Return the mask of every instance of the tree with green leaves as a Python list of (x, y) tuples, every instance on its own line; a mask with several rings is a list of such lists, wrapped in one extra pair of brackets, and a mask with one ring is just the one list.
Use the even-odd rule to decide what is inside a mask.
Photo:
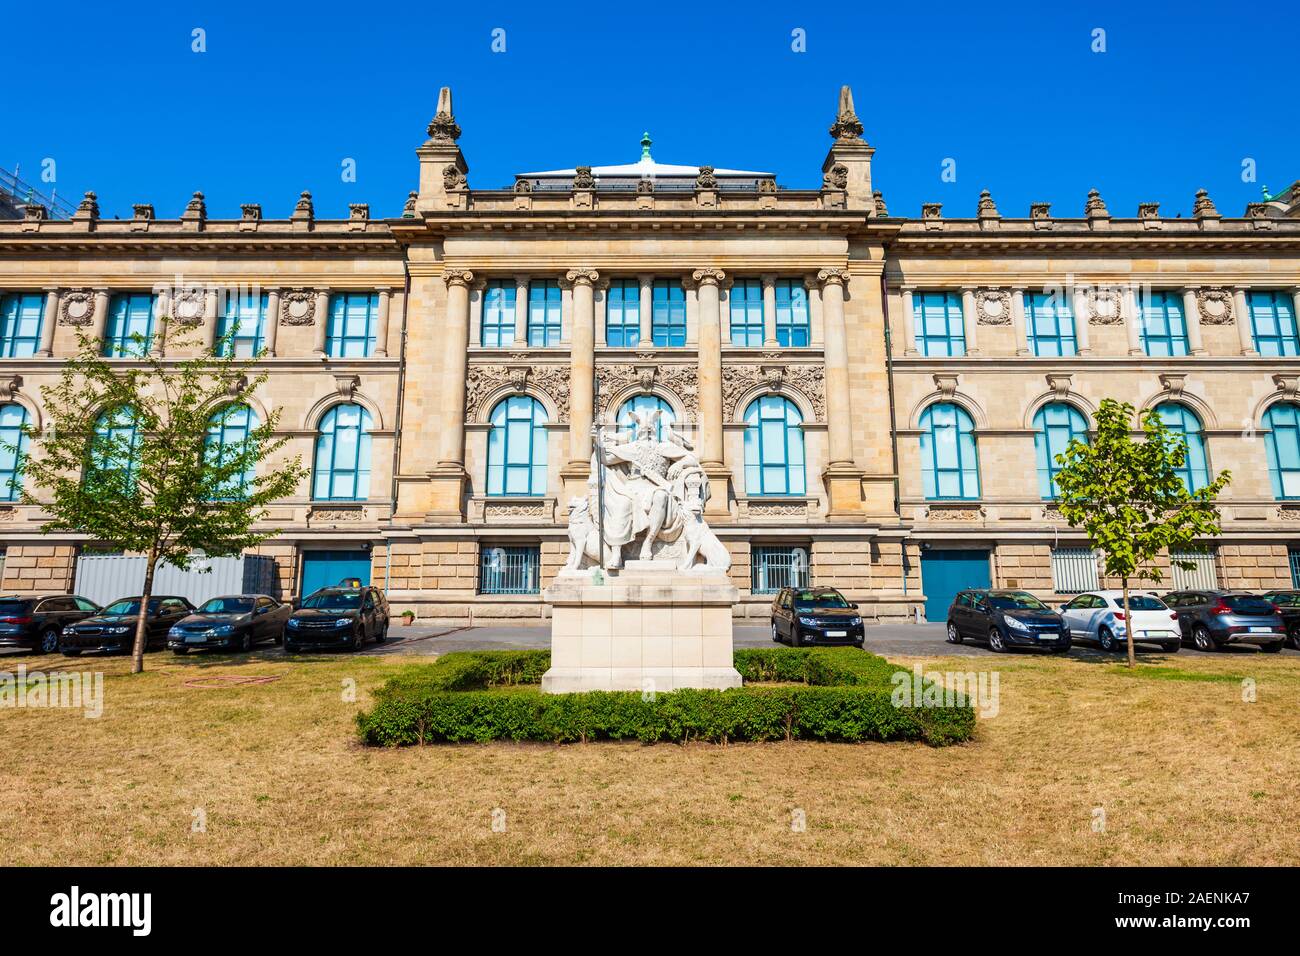
[(276, 434), (278, 409), (260, 422), (249, 401), (267, 376), (255, 372), (260, 356), (236, 357), (232, 344), (236, 329), (212, 346), (202, 346), (183, 330), (167, 339), (167, 349), (186, 358), (164, 359), (151, 350), (149, 338), (137, 334), (119, 356), (106, 358), (101, 340), (80, 336), (77, 356), (64, 364), (59, 383), (41, 388), (47, 421), (43, 429), (23, 427), (31, 448), (21, 465), (23, 502), (38, 505), (51, 516), (41, 530), (83, 533), (147, 557), (146, 569), (134, 640), (132, 673), (141, 673), (146, 642), (146, 619), (156, 568), (161, 560), (187, 570), (199, 551), (213, 556), (237, 554), (278, 533), (277, 529), (254, 528), (264, 517), (267, 504), (294, 494), (305, 472), (297, 458), (262, 468), (289, 440)]
[(1198, 489), (1190, 490), (1181, 474), (1188, 452), (1185, 438), (1169, 428), (1157, 410), (1148, 410), (1139, 417), (1140, 438), (1133, 431), (1135, 408), (1131, 404), (1105, 398), (1095, 414), (1095, 435), (1091, 442), (1075, 437), (1055, 460), (1062, 468), (1055, 476), (1060, 511), (1072, 527), (1084, 527), (1094, 548), (1102, 554), (1106, 575), (1121, 579), (1129, 667), (1135, 664), (1134, 639), (1129, 601), (1130, 580), (1161, 581), (1163, 572), (1152, 561), (1167, 549), (1175, 565), (1191, 569), (1191, 563), (1172, 558), (1173, 552), (1194, 547), (1196, 540), (1221, 534), (1216, 499), (1231, 480), (1226, 470)]

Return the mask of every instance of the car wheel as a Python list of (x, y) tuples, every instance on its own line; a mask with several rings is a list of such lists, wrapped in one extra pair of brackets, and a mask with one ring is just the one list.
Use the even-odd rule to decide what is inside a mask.
[(950, 621), (947, 625), (946, 636), (947, 642), (954, 645), (962, 643), (963, 639), (955, 623)]
[(39, 647), (42, 653), (49, 654), (57, 652), (59, 648), (59, 634), (57, 630), (53, 629), (48, 629), (41, 633), (39, 643)]
[(1210, 652), (1219, 650), (1220, 646), (1207, 629), (1203, 626), (1198, 626), (1193, 631), (1193, 640), (1197, 649), (1206, 652)]
[(364, 639), (364, 628), (360, 629), (354, 630), (351, 642), (349, 646), (349, 650), (354, 651), (360, 650)]
[(781, 639), (779, 635), (778, 627), (776, 621), (772, 619), (771, 626), (771, 637), (773, 642), (780, 643)]
[(388, 627), (386, 622), (375, 637), (376, 643), (382, 643), (386, 640)]
[(251, 629), (250, 631), (245, 631), (240, 640), (239, 649), (242, 652), (250, 652), (253, 645)]
[(1102, 650), (1109, 652), (1115, 651), (1116, 644), (1114, 636), (1108, 627), (1101, 627), (1098, 633), (1098, 641)]
[(988, 645), (990, 650), (996, 653), (1002, 653), (1006, 649), (1003, 637), (998, 628), (995, 627), (990, 629), (988, 639)]

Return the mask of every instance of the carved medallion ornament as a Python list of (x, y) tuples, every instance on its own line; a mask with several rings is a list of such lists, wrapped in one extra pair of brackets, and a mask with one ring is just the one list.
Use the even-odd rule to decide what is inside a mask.
[(193, 327), (199, 325), (203, 319), (205, 303), (205, 292), (201, 289), (181, 289), (174, 292), (172, 306), (172, 319), (182, 326)]
[(992, 326), (1005, 326), (1011, 324), (1011, 293), (1004, 289), (981, 289), (974, 292), (975, 309), (978, 324)]
[(1088, 289), (1085, 298), (1085, 306), (1089, 324), (1095, 326), (1113, 326), (1123, 324), (1123, 312), (1120, 293), (1113, 289)]
[(733, 419), (739, 402), (744, 395), (757, 387), (762, 386), (773, 392), (785, 390), (798, 391), (812, 407), (816, 421), (826, 421), (825, 388), (825, 371), (823, 365), (807, 364), (793, 365), (734, 365), (724, 366), (722, 373), (723, 407), (725, 419)]
[(59, 323), (66, 326), (84, 327), (92, 324), (94, 309), (94, 294), (87, 290), (76, 290), (64, 294), (60, 302), (59, 315)]
[(507, 386), (521, 393), (529, 386), (549, 397), (556, 407), (560, 422), (567, 422), (569, 418), (569, 398), (570, 382), (568, 368), (561, 366), (548, 365), (526, 366), (510, 366), (495, 364), (474, 364), (469, 366), (466, 379), (466, 419), (472, 421), (480, 419), (485, 403), (501, 389)]
[(314, 324), (316, 305), (316, 293), (306, 290), (291, 290), (281, 293), (281, 324), (289, 326), (309, 326)]
[(1225, 325), (1232, 324), (1234, 320), (1233, 297), (1231, 291), (1223, 288), (1202, 288), (1195, 291), (1200, 318), (1203, 325)]

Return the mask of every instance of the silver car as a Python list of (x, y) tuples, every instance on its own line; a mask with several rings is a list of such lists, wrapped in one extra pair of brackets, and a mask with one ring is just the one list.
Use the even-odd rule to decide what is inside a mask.
[[(1061, 611), (1074, 641), (1097, 643), (1103, 650), (1111, 651), (1126, 643), (1129, 627), (1123, 607), (1123, 590), (1099, 590), (1080, 594), (1062, 607)], [(1129, 592), (1129, 608), (1135, 644), (1156, 644), (1169, 653), (1177, 652), (1182, 644), (1177, 614), (1155, 595)]]

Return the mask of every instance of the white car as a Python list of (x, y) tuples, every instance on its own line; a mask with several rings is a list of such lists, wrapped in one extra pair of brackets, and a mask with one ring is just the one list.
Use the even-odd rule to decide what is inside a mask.
[[(1123, 592), (1119, 590), (1100, 590), (1082, 593), (1061, 607), (1061, 611), (1074, 641), (1096, 642), (1103, 650), (1112, 651), (1126, 643), (1128, 630), (1123, 609)], [(1176, 653), (1182, 644), (1177, 614), (1155, 595), (1130, 591), (1129, 602), (1135, 643), (1157, 644), (1168, 653)]]

